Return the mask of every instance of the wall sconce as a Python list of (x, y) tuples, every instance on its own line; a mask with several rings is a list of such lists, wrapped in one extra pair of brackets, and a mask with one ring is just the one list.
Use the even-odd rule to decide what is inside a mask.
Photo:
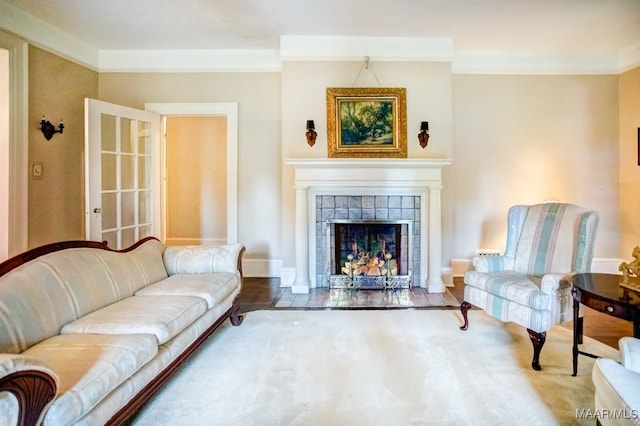
[(307, 141), (310, 147), (314, 146), (316, 140), (317, 134), (315, 131), (315, 125), (313, 120), (307, 120), (306, 125), (306, 133), (305, 133)]
[(429, 140), (429, 127), (428, 122), (422, 120), (420, 128), (420, 133), (418, 134), (418, 138), (420, 142), (420, 146), (424, 149), (427, 145)]
[(63, 133), (64, 126), (61, 120), (57, 130), (54, 125), (43, 117), (40, 123), (40, 128), (43, 134), (47, 140), (51, 139), (55, 133)]

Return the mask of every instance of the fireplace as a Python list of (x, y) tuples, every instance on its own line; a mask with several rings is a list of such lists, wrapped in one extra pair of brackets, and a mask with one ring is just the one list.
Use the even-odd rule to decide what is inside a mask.
[[(407, 273), (407, 252), (402, 243), (402, 232), (403, 224), (394, 222), (378, 221), (345, 220), (347, 221), (329, 221), (327, 228), (329, 233), (328, 255), (330, 268), (329, 273), (333, 275), (348, 274), (345, 264), (348, 262), (361, 265), (356, 274), (377, 275), (383, 275), (387, 273), (395, 275)], [(407, 233), (405, 224), (405, 240)], [(393, 267), (389, 266), (393, 262)]]
[(337, 219), (328, 221), (326, 226), (327, 238), (326, 256), (327, 262), (326, 275), (320, 277), (318, 282), (327, 282), (328, 288), (390, 289), (411, 288), (412, 269), (413, 265), (411, 256), (413, 241), (412, 234), (413, 220), (387, 220)]
[(292, 293), (307, 293), (310, 288), (325, 287), (331, 266), (328, 247), (327, 227), (330, 220), (403, 220), (412, 221), (411, 231), (407, 236), (414, 244), (409, 249), (411, 261), (407, 260), (407, 272), (413, 275), (412, 285), (426, 288), (433, 293), (444, 293), (445, 287), (441, 275), (442, 264), (441, 245), (441, 205), (440, 194), (442, 186), (441, 168), (450, 164), (450, 160), (442, 159), (288, 159), (285, 164), (294, 167), (295, 209), (295, 267), (292, 271), (296, 278), (291, 281), (283, 279), (283, 285), (292, 287)]

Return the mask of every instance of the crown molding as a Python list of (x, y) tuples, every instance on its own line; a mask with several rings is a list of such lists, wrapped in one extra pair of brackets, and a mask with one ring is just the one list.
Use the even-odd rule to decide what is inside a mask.
[(623, 50), (620, 55), (620, 61), (619, 72), (621, 73), (640, 66), (640, 42)]
[(280, 72), (283, 61), (359, 61), (366, 56), (373, 61), (420, 62), (451, 62), (453, 74), (529, 74), (533, 75), (568, 74), (618, 74), (640, 65), (640, 43), (629, 47), (618, 53), (552, 55), (517, 52), (475, 52), (455, 51), (453, 40), (449, 37), (427, 38), (397, 37), (361, 37), (281, 35), (280, 50), (100, 50), (75, 37), (0, 0), (0, 29), (17, 36), (38, 47), (99, 72)]
[(330, 36), (280, 36), (280, 56), (283, 61), (297, 61), (312, 60), (317, 61), (328, 60), (361, 60), (366, 56), (375, 61), (450, 61), (453, 54), (453, 42), (451, 38), (444, 37), (438, 38), (384, 37), (352, 37)]
[(99, 72), (276, 72), (281, 70), (281, 64), (278, 50), (100, 50), (99, 55)]
[(618, 54), (613, 53), (552, 55), (544, 54), (497, 52), (457, 52), (452, 61), (452, 73), (457, 74), (469, 74), (552, 75), (583, 75), (606, 74), (618, 74), (620, 70)]
[(0, 2), (0, 29), (13, 34), (27, 41), (34, 46), (44, 49), (64, 58), (80, 64), (94, 70), (98, 70), (98, 50), (90, 45), (60, 30), (45, 22), (25, 13), (18, 9), (4, 2)]

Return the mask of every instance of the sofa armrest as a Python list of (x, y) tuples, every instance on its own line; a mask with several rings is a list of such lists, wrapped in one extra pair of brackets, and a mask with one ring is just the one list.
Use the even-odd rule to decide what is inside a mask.
[(631, 337), (624, 337), (619, 340), (619, 345), (621, 357), (621, 364), (626, 368), (637, 373), (640, 373), (640, 339), (635, 338)]
[[(42, 418), (44, 411), (55, 398), (58, 387), (58, 378), (52, 370), (45, 364), (34, 358), (13, 354), (0, 354), (0, 393), (8, 392), (14, 396), (18, 406), (18, 411), (15, 416), (9, 415), (17, 420), (17, 425), (36, 425)], [(5, 400), (7, 407), (13, 407), (9, 400)]]
[(243, 244), (227, 244), (216, 246), (209, 245), (191, 246), (170, 246), (166, 248), (163, 254), (163, 258), (165, 266), (169, 275), (194, 273), (207, 273), (226, 272), (242, 274), (242, 270), (241, 261), (244, 248)]

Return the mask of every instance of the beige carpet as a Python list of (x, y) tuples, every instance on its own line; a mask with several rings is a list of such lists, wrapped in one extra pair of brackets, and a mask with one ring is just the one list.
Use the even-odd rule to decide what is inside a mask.
[[(593, 408), (592, 358), (580, 356), (578, 377), (571, 377), (571, 331), (557, 326), (549, 332), (541, 357), (543, 371), (537, 372), (530, 368), (532, 348), (525, 329), (493, 320), (481, 311), (470, 311), (469, 331), (460, 331), (461, 316), (457, 310), (411, 310), (365, 311), (324, 310), (320, 311), (261, 311), (248, 313), (241, 327), (223, 326), (134, 419), (133, 425), (421, 425), (429, 424), (456, 425), (514, 425), (593, 424), (593, 420), (576, 419), (576, 410)], [(602, 356), (618, 357), (618, 351), (586, 337), (583, 349)]]

